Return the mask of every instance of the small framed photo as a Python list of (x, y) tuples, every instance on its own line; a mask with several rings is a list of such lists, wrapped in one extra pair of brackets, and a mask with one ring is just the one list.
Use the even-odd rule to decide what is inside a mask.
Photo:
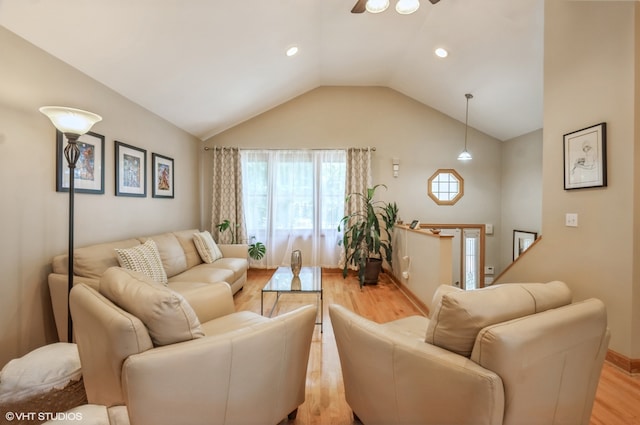
[(537, 236), (536, 232), (523, 231), (519, 230), (513, 230), (513, 259), (514, 261), (535, 242)]
[(146, 150), (141, 149), (115, 140), (115, 176), (116, 196), (146, 197)]
[[(89, 132), (79, 137), (77, 144), (79, 151), (79, 155), (74, 172), (74, 193), (104, 194), (104, 152), (105, 136), (93, 132)], [(68, 145), (68, 141), (58, 129), (56, 135), (56, 191), (61, 192), (69, 192), (70, 172), (67, 161), (64, 155), (64, 148)]]
[(565, 134), (563, 138), (564, 150), (564, 190), (598, 187), (603, 187), (607, 186), (606, 152), (606, 123), (602, 123), (580, 130)]
[(152, 197), (157, 198), (174, 198), (174, 159), (156, 153), (152, 153)]

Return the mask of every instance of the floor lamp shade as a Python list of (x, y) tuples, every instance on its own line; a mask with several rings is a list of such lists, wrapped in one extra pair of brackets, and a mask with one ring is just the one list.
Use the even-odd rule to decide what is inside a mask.
[(64, 134), (74, 134), (79, 136), (88, 132), (94, 124), (102, 120), (102, 119), (99, 115), (86, 111), (78, 109), (56, 106), (45, 106), (38, 109), (50, 119), (55, 127)]
[[(69, 212), (68, 245), (68, 292), (72, 290), (74, 273), (73, 262), (74, 234), (74, 188), (76, 163), (79, 156), (79, 149), (77, 145), (78, 138), (89, 131), (95, 123), (103, 120), (100, 116), (93, 113), (77, 109), (57, 106), (46, 106), (38, 109), (50, 119), (54, 126), (67, 137), (68, 143), (64, 150), (64, 154), (70, 171), (69, 188)], [(72, 322), (70, 311), (68, 311), (67, 341), (71, 343), (73, 339)]]

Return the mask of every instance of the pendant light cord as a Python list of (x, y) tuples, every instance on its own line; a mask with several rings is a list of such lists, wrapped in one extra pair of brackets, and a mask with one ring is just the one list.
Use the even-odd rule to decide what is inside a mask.
[(468, 113), (469, 99), (473, 98), (473, 94), (465, 94), (466, 100), (467, 98), (466, 106), (465, 125), (465, 141), (464, 150), (467, 151), (467, 144), (468, 124)]

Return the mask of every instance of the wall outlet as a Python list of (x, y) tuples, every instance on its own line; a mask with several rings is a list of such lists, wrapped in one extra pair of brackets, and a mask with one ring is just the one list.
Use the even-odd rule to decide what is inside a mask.
[(565, 226), (572, 227), (578, 227), (578, 214), (576, 213), (566, 213), (565, 220)]

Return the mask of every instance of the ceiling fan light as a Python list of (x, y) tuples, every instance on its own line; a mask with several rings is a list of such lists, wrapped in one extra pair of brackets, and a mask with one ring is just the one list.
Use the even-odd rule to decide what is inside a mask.
[(384, 11), (388, 8), (389, 4), (389, 0), (367, 0), (366, 6), (366, 10), (371, 13), (379, 13)]
[(413, 13), (418, 10), (420, 5), (419, 0), (399, 0), (396, 4), (396, 11), (401, 14), (409, 14)]

